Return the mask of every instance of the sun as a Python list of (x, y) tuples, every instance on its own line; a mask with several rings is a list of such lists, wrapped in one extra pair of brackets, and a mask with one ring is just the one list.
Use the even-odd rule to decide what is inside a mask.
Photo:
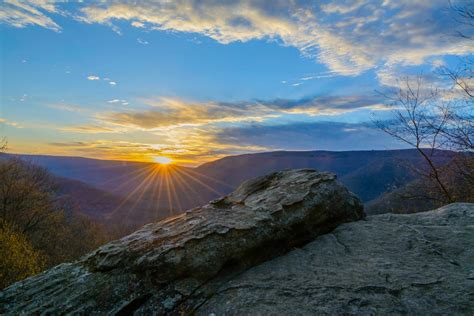
[(172, 159), (164, 156), (157, 156), (152, 159), (157, 163), (165, 165), (171, 164), (172, 163)]

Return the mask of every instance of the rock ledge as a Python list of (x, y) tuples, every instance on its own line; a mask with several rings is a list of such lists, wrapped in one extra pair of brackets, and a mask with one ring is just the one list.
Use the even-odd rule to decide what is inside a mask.
[(295, 247), (300, 246), (333, 229), (341, 223), (361, 219), (364, 215), (360, 201), (337, 181), (333, 174), (316, 172), (310, 169), (298, 169), (274, 173), (245, 182), (235, 191), (227, 196), (173, 218), (147, 225), (131, 235), (105, 245), (74, 263), (60, 265), (39, 275), (14, 284), (0, 293), (0, 313), (113, 313), (125, 314), (136, 313), (175, 313), (195, 311), (208, 300), (216, 281), (227, 279), (251, 266), (282, 254)]

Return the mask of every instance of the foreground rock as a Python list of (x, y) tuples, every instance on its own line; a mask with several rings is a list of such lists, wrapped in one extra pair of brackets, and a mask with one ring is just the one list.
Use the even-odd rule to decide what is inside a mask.
[(247, 268), (263, 261), (282, 254), (295, 247), (303, 245), (317, 236), (330, 231), (341, 223), (363, 218), (362, 206), (358, 199), (334, 179), (334, 175), (307, 169), (278, 172), (246, 182), (228, 196), (164, 221), (147, 225), (138, 231), (122, 239), (105, 245), (76, 263), (60, 265), (37, 276), (12, 285), (0, 294), (0, 313), (54, 313), (120, 313), (174, 313), (195, 311), (203, 304), (208, 308), (212, 308), (208, 300), (216, 286)]
[(330, 233), (320, 237), (302, 248), (257, 266), (234, 278), (209, 285), (207, 300), (197, 310), (197, 314), (206, 315), (213, 313), (217, 315), (247, 314), (274, 315), (348, 315), (474, 315), (474, 204), (453, 204), (433, 211), (408, 215), (385, 214), (368, 217), (366, 221), (343, 224)]

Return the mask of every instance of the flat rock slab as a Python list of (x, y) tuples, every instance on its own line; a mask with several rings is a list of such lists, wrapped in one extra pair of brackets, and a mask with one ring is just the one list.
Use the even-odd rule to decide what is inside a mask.
[(407, 215), (388, 214), (371, 216), (365, 220), (341, 225), (330, 233), (319, 237), (314, 241), (301, 248), (252, 268), (240, 275), (220, 283), (209, 289), (207, 298), (197, 309), (197, 315), (371, 315), (474, 315), (474, 204), (452, 204), (433, 211)]
[(235, 191), (227, 196), (173, 218), (147, 225), (133, 234), (105, 245), (74, 263), (60, 265), (39, 275), (14, 284), (0, 293), (0, 313), (31, 313), (130, 314), (155, 314), (193, 312), (203, 304), (211, 303), (207, 299), (217, 284), (252, 266), (285, 253), (292, 248), (301, 246), (319, 235), (329, 232), (341, 223), (362, 219), (364, 215), (360, 201), (336, 180), (335, 175), (308, 169), (281, 171), (245, 182)]

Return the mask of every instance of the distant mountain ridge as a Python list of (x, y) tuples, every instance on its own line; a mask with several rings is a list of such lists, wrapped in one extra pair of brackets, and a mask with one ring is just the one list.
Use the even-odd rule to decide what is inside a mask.
[[(80, 183), (68, 182), (68, 190), (70, 195), (80, 200), (81, 208), (91, 217), (97, 212), (106, 213), (118, 206), (119, 211), (115, 210), (116, 216), (125, 222), (129, 221), (135, 226), (168, 216), (175, 215), (185, 210), (204, 204), (208, 201), (230, 192), (245, 180), (279, 170), (298, 168), (309, 168), (336, 173), (341, 182), (365, 202), (375, 200), (383, 194), (403, 186), (417, 178), (411, 167), (424, 168), (424, 162), (416, 150), (408, 150), (362, 151), (280, 151), (230, 156), (192, 168), (170, 165), (165, 167), (152, 163), (101, 160), (77, 157), (40, 156), (36, 155), (21, 155), (21, 157), (46, 168), (59, 177), (80, 181)], [(436, 163), (441, 164), (449, 162), (451, 158), (451, 151), (437, 151)], [(79, 191), (74, 194), (74, 186)], [(101, 206), (108, 210), (100, 210)], [(113, 202), (107, 201), (111, 198)]]

